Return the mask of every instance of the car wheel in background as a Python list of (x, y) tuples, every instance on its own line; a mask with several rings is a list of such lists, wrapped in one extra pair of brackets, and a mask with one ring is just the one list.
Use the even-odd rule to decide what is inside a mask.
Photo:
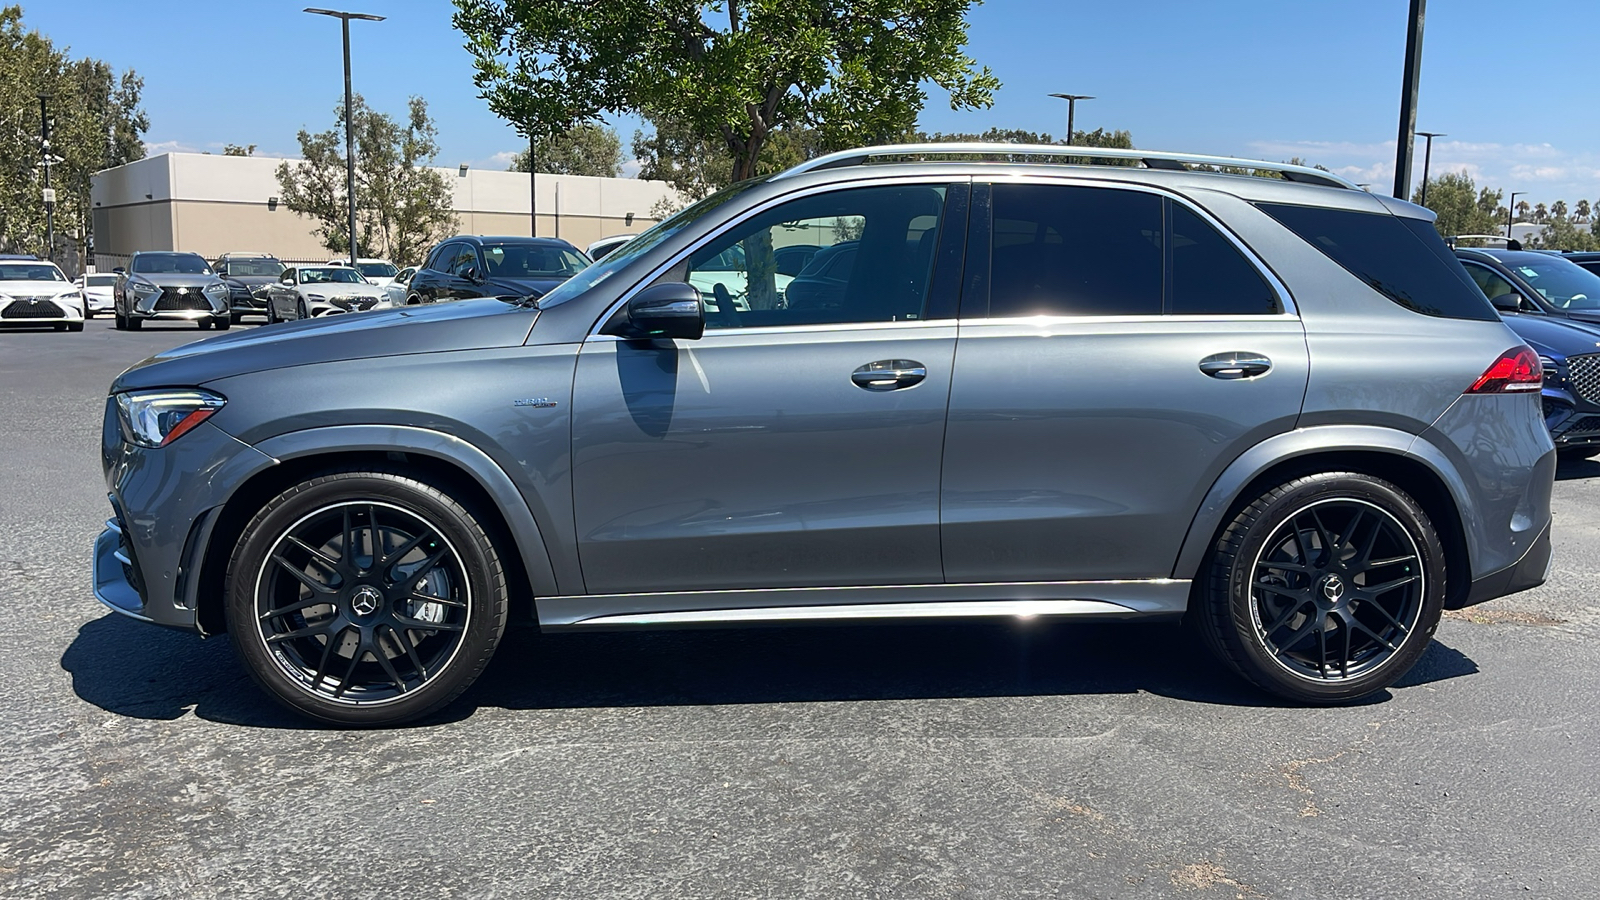
[(126, 317), (126, 330), (135, 331), (142, 329), (143, 320), (130, 316)]
[(84, 329), (84, 323), (80, 322), (76, 322), (74, 323), (69, 323), (65, 326), (65, 330), (72, 332), (82, 332)]
[(1440, 618), (1445, 586), (1445, 556), (1438, 534), (1419, 505), (1395, 485), (1361, 473), (1335, 472), (1302, 477), (1269, 490), (1239, 512), (1216, 543), (1191, 619), (1215, 653), (1243, 676), (1265, 690), (1299, 702), (1322, 704), (1350, 702), (1388, 687), (1409, 670), (1426, 649)]
[(230, 313), (229, 318), (230, 324), (239, 324), (242, 320), (242, 315), (237, 313)]
[(307, 307), (304, 301), (302, 300), (297, 303), (297, 318), (302, 320), (310, 317)]
[(214, 326), (218, 331), (230, 329), (232, 325), (236, 323), (237, 319), (231, 316), (219, 316), (214, 321)]
[(85, 306), (84, 312), (84, 316), (85, 320), (90, 320), (94, 318), (94, 312), (92, 308)]
[(199, 330), (209, 330), (212, 326), (214, 320), (210, 319), (197, 319), (196, 323)]
[(243, 530), (228, 565), (225, 607), (231, 639), (252, 676), (272, 697), (307, 716), (343, 725), (389, 725), (425, 716), (452, 701), (476, 679), (490, 659), (505, 627), (508, 598), (507, 581), (497, 548), (478, 518), (449, 495), (424, 482), (390, 471), (338, 471), (314, 477), (286, 489), (266, 505)]

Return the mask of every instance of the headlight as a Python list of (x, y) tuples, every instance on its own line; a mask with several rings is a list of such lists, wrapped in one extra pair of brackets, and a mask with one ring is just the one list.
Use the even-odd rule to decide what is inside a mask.
[(307, 300), (320, 301), (326, 301), (326, 296), (312, 293), (306, 295)]
[(224, 406), (224, 397), (202, 390), (153, 390), (118, 394), (117, 399), (124, 434), (133, 443), (141, 447), (154, 448), (165, 446), (204, 421)]
[(209, 294), (227, 294), (229, 289), (225, 283), (217, 282), (205, 286), (202, 291)]
[(1559, 364), (1552, 358), (1540, 355), (1539, 359), (1545, 381), (1549, 382), (1559, 378)]
[(136, 294), (157, 294), (161, 292), (161, 288), (152, 284), (138, 282), (133, 284), (132, 288)]

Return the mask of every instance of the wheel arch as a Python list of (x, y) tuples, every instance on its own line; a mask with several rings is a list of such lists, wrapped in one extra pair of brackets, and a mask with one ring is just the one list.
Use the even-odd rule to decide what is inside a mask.
[(1195, 580), (1216, 541), (1240, 508), (1271, 487), (1304, 475), (1329, 471), (1349, 471), (1373, 476), (1395, 484), (1416, 500), (1435, 527), (1446, 552), (1446, 608), (1456, 608), (1468, 595), (1472, 579), (1471, 553), (1462, 512), (1467, 506), (1467, 488), (1441, 451), (1410, 433), (1376, 426), (1327, 426), (1288, 432), (1262, 442), (1237, 458), (1215, 481), (1191, 523), (1173, 569), (1172, 577)]
[(324, 471), (364, 466), (414, 477), (449, 492), (478, 516), (498, 544), (509, 550), (504, 561), (512, 595), (511, 622), (534, 622), (533, 597), (559, 593), (545, 540), (524, 498), (506, 473), (481, 450), (451, 435), (413, 427), (361, 425), (318, 428), (281, 435), (262, 442), (255, 448), (278, 461), (247, 478), (227, 497), (209, 537), (193, 591), (197, 622), (203, 634), (219, 634), (226, 630), (223, 611), (226, 570), (235, 545), (246, 524), (279, 491)]

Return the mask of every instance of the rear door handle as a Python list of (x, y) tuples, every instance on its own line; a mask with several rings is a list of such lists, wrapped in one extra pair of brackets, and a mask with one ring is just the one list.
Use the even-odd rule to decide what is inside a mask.
[(1244, 352), (1216, 353), (1199, 361), (1199, 368), (1205, 375), (1224, 380), (1236, 380), (1257, 377), (1266, 373), (1271, 369), (1272, 363), (1270, 359), (1260, 354)]
[(911, 360), (896, 359), (875, 361), (861, 366), (851, 373), (851, 381), (857, 386), (870, 391), (890, 391), (912, 387), (925, 379), (927, 375), (926, 367), (922, 363)]

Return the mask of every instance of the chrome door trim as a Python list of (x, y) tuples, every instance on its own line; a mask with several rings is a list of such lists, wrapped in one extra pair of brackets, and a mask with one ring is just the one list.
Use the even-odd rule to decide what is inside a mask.
[(535, 599), (540, 628), (551, 630), (674, 624), (727, 624), (891, 618), (1060, 615), (1175, 616), (1185, 612), (1191, 582), (1182, 579), (1158, 578), (1125, 580), (787, 588), (552, 596)]
[[(908, 184), (945, 185), (973, 182), (971, 174), (925, 174), (875, 178), (864, 172), (860, 178), (827, 183), (785, 193), (746, 209), (736, 217), (725, 221), (715, 230), (701, 237), (657, 267), (631, 286), (596, 319), (586, 340), (612, 336), (599, 335), (598, 330), (637, 293), (652, 284), (664, 274), (685, 261), (696, 251), (749, 219), (783, 203), (816, 194), (861, 187)], [(762, 330), (786, 332), (818, 326), (768, 327)], [(949, 319), (919, 321), (951, 323), (954, 319), (954, 315)], [(757, 329), (718, 329), (745, 332)], [(880, 326), (898, 323), (880, 323), (861, 323)], [(943, 221), (943, 207), (941, 207), (941, 225)]]
[[(1167, 188), (1143, 183), (1114, 181), (1065, 174), (1061, 176), (1034, 172), (1012, 175), (998, 175), (988, 178), (976, 177), (973, 182), (993, 185), (1017, 183), (1028, 184), (1065, 184), (1079, 186), (1144, 192), (1160, 196), (1182, 205), (1216, 230), (1239, 251), (1278, 296), (1284, 308), (1284, 313), (1268, 316), (1231, 316), (1227, 319), (1273, 319), (1287, 317), (1298, 318), (1298, 308), (1287, 286), (1275, 273), (1267, 263), (1246, 244), (1223, 222), (1186, 196)], [(1208, 316), (1173, 316), (1158, 314), (1133, 317), (1147, 320), (1154, 318), (1212, 318)], [(963, 318), (964, 323), (977, 320)]]
[[(898, 329), (920, 329), (938, 328), (955, 329), (955, 318), (943, 319), (840, 323), (782, 326), (766, 326), (743, 328), (709, 329), (700, 340), (723, 335), (741, 335), (756, 336), (776, 334), (796, 334), (871, 331), (889, 328)], [(631, 340), (620, 336), (590, 333), (585, 342), (620, 341)]]

